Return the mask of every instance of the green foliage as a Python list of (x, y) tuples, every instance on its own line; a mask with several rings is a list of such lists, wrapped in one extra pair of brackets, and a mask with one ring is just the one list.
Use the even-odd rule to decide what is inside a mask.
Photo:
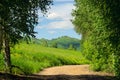
[(55, 47), (63, 49), (68, 49), (70, 44), (72, 44), (76, 50), (79, 50), (80, 48), (80, 40), (78, 39), (66, 36), (63, 36), (61, 37), (50, 40), (44, 39), (33, 39), (33, 43), (34, 43), (42, 45), (43, 42), (44, 44), (44, 41), (47, 41), (48, 47), (52, 47), (52, 46), (57, 44), (57, 46)]
[(76, 50), (76, 48), (71, 44), (70, 44), (68, 49), (71, 50)]
[(88, 60), (91, 60), (91, 67), (95, 70), (103, 70), (114, 73), (117, 75), (115, 76), (120, 76), (120, 70), (119, 72), (120, 66), (120, 55), (119, 57), (120, 49), (120, 30), (119, 25), (120, 27), (120, 12), (117, 11), (120, 10), (120, 6), (119, 4), (120, 0), (117, 2), (113, 0), (93, 0), (75, 0), (76, 2), (75, 7), (76, 5), (76, 9), (73, 11), (72, 15), (75, 17), (73, 21), (72, 21), (75, 26), (76, 33), (77, 32), (82, 34), (82, 44), (83, 48), (82, 52)]
[(42, 44), (41, 45), (45, 47), (48, 47), (48, 43), (47, 40), (43, 39), (42, 42)]
[[(61, 49), (52, 48), (48, 47), (44, 47), (40, 45), (35, 44), (31, 44), (19, 43), (21, 44), (17, 44), (14, 48), (11, 49), (12, 52), (11, 57), (12, 65), (18, 66), (20, 68), (14, 67), (12, 68), (12, 72), (15, 74), (29, 74), (36, 73), (43, 69), (47, 67), (56, 66), (66, 65), (79, 64), (88, 64), (89, 62), (90, 61), (86, 60), (80, 52), (76, 51)], [(0, 70), (2, 70), (5, 68), (1, 66), (0, 67)], [(3, 64), (2, 60), (1, 62), (0, 60), (0, 65), (4, 65)], [(1, 61), (2, 55), (2, 54), (0, 54), (0, 59)]]
[(80, 40), (75, 38), (72, 38), (67, 36), (63, 36), (61, 37), (60, 37), (56, 39), (53, 39), (49, 42), (51, 43), (56, 42), (58, 44), (58, 48), (68, 49), (70, 44), (74, 45), (75, 48), (79, 49), (80, 45)]
[(1, 0), (0, 5), (0, 27), (3, 29), (0, 29), (0, 31), (3, 30), (3, 32), (7, 34), (8, 35), (10, 40), (12, 41), (10, 42), (15, 42), (19, 40), (19, 39), (23, 37), (27, 39), (29, 39), (30, 36), (34, 37), (35, 32), (34, 31), (34, 27), (38, 22), (38, 17), (37, 12), (38, 14), (38, 9), (42, 11), (40, 12), (46, 13), (49, 6), (52, 2), (51, 0), (43, 0), (45, 1), (39, 0), (18, 0), (20, 1), (16, 0)]
[(3, 54), (0, 53), (0, 71), (4, 71), (4, 67), (6, 67), (4, 65)]
[(59, 47), (58, 46), (57, 42), (53, 42), (51, 45), (51, 47), (55, 48)]
[(38, 10), (41, 10), (42, 13), (46, 13), (49, 8), (49, 7), (52, 2), (51, 0), (1, 0), (0, 3), (0, 52), (2, 48), (4, 51), (4, 58), (6, 59), (4, 59), (6, 70), (6, 72), (11, 73), (11, 63), (10, 59), (11, 61), (10, 52), (10, 44), (14, 44), (20, 40), (22, 38), (23, 38), (28, 41), (30, 38), (31, 37), (35, 37), (35, 35), (34, 35), (36, 32), (34, 30), (35, 25), (38, 23)]

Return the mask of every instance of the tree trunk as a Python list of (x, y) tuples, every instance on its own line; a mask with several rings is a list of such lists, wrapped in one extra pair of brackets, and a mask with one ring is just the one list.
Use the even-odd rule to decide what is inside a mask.
[(5, 68), (7, 73), (11, 73), (11, 65), (10, 52), (9, 40), (6, 34), (4, 34), (3, 44), (3, 48), (4, 58)]
[(2, 27), (0, 25), (0, 51), (1, 53), (2, 45)]

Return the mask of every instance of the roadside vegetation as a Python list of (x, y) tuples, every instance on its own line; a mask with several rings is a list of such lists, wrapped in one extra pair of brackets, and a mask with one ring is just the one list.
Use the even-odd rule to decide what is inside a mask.
[(32, 43), (38, 44), (43, 46), (46, 47), (50, 47), (63, 49), (67, 49), (76, 50), (80, 50), (80, 39), (73, 38), (68, 36), (60, 36), (62, 37), (55, 38), (50, 40), (42, 38), (43, 39), (40, 39), (32, 38)]
[[(80, 52), (72, 50), (59, 49), (47, 47), (40, 46), (42, 45), (33, 44), (19, 43), (21, 44), (17, 44), (14, 48), (11, 48), (11, 57), (12, 65), (14, 65), (12, 69), (12, 72), (15, 74), (31, 74), (36, 73), (43, 69), (47, 67), (56, 66), (66, 65), (70, 65), (75, 64), (73, 65), (83, 64), (87, 64), (90, 62), (86, 60)], [(0, 63), (0, 70), (4, 70), (4, 66), (2, 54), (0, 54), (0, 58), (2, 61)]]
[(118, 80), (120, 80), (120, 12), (117, 11), (120, 10), (120, 6), (118, 2), (120, 2), (120, 0), (117, 2), (114, 0), (75, 0), (75, 5), (76, 7), (72, 14), (74, 16), (74, 20), (72, 20), (73, 24), (75, 25), (75, 29), (77, 33), (82, 34), (82, 42), (81, 40), (82, 53), (84, 53), (86, 58), (91, 61), (91, 66), (93, 70), (98, 71), (105, 71), (110, 72), (114, 74), (118, 77)]

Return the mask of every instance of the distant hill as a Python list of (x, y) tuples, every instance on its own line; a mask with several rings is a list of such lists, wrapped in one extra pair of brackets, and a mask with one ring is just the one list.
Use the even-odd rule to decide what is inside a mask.
[(57, 48), (59, 48), (68, 49), (70, 46), (71, 45), (76, 49), (80, 49), (80, 40), (78, 39), (66, 36), (61, 36), (63, 37), (60, 37), (50, 40), (42, 38), (43, 39), (34, 39), (33, 42), (38, 44), (43, 45), (44, 42), (44, 45), (47, 41), (48, 46), (51, 47), (52, 47), (52, 45), (56, 43), (57, 44)]
[(65, 49), (69, 48), (70, 45), (72, 45), (76, 48), (79, 48), (80, 46), (80, 40), (78, 39), (66, 36), (63, 36), (55, 39), (53, 39), (49, 41), (50, 44), (57, 43), (59, 49), (60, 48), (65, 48)]

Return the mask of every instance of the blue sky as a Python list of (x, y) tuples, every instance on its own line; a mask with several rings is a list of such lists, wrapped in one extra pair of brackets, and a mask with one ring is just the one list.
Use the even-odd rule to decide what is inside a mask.
[(35, 31), (38, 32), (36, 35), (37, 38), (42, 38), (51, 39), (56, 38), (62, 36), (68, 36), (80, 39), (81, 37), (81, 36), (77, 34), (74, 30), (74, 27), (70, 20), (72, 19), (71, 13), (73, 8), (74, 9), (75, 8), (73, 4), (74, 4), (74, 0), (54, 0), (53, 4), (55, 5), (52, 5), (47, 14), (47, 16), (43, 16), (43, 15), (40, 11), (38, 12), (39, 18), (38, 22), (40, 23), (36, 26)]

